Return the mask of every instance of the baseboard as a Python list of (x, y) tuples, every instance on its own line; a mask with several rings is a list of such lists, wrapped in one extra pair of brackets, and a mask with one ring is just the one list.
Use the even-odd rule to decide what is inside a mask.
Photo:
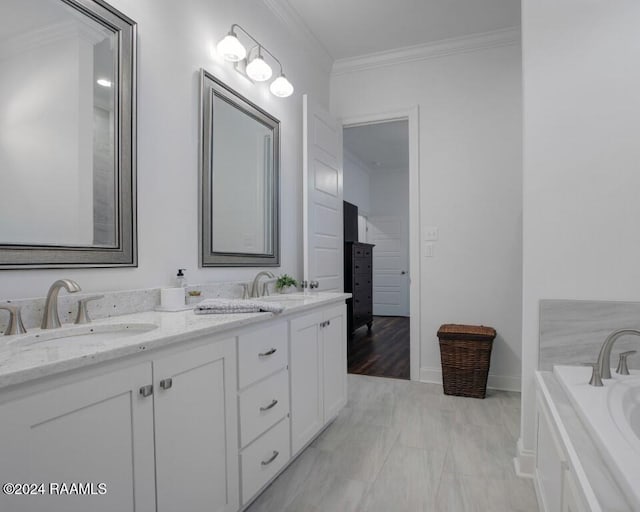
[(514, 460), (515, 471), (518, 476), (525, 478), (534, 478), (535, 472), (535, 451), (526, 449), (522, 446), (522, 438), (519, 438), (517, 444), (517, 454)]
[[(520, 376), (509, 376), (489, 374), (488, 378), (487, 387), (488, 389), (492, 389), (517, 392), (521, 392), (521, 380)], [(440, 368), (434, 368), (422, 367), (420, 370), (420, 382), (433, 383), (442, 385), (442, 372)]]

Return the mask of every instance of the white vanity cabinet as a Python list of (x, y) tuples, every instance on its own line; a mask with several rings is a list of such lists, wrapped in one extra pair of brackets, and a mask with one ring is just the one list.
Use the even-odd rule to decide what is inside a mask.
[(292, 453), (296, 454), (331, 420), (336, 416), (347, 400), (346, 341), (346, 306), (342, 304), (302, 316), (291, 320), (290, 329), (291, 416)]
[[(148, 362), (49, 389), (3, 403), (0, 407), (0, 479), (3, 483), (45, 483), (44, 494), (8, 496), (0, 493), (0, 510), (16, 512), (71, 512), (102, 511), (106, 512), (155, 511), (153, 411), (153, 399), (141, 397), (139, 388), (152, 384), (152, 365)], [(73, 483), (106, 483), (106, 494), (98, 496), (50, 496), (49, 483)]]
[(237, 441), (236, 369), (235, 338), (230, 338), (179, 352), (153, 361), (154, 387), (156, 485), (158, 512), (190, 511), (235, 512), (239, 507)]
[(2, 482), (89, 482), (106, 484), (106, 494), (99, 496), (0, 496), (0, 510), (43, 512), (100, 511), (111, 512), (144, 511), (207, 510), (213, 512), (233, 512), (239, 507), (238, 478), (235, 338), (231, 338), (188, 349), (133, 366), (67, 384), (1, 405), (2, 431), (0, 438), (0, 462)]
[(287, 343), (288, 339), (288, 326), (286, 321), (276, 321), (260, 328), (238, 336), (238, 401), (239, 405), (241, 486), (242, 504), (246, 505), (264, 485), (272, 479), (290, 461), (290, 427), (287, 418), (289, 414), (289, 383)]
[(303, 311), (277, 317), (254, 317), (233, 327), (164, 344), (151, 351), (148, 343), (137, 345), (135, 354), (95, 363), (90, 352), (81, 368), (38, 377), (0, 390), (0, 481), (14, 483), (81, 483), (95, 486), (94, 496), (51, 496), (48, 490), (40, 496), (10, 496), (0, 493), (0, 512), (176, 512), (236, 512), (247, 506), (291, 461), (339, 412), (347, 400), (346, 305), (330, 303), (305, 305)]

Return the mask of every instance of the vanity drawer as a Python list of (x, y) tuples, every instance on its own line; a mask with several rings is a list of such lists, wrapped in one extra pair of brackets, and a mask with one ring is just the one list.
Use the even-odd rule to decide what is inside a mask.
[(242, 501), (243, 505), (287, 463), (290, 457), (289, 445), (290, 441), (290, 422), (286, 418), (241, 452)]
[(240, 394), (239, 400), (240, 422), (240, 443), (243, 448), (289, 413), (288, 370), (283, 370), (269, 378), (248, 388)]
[(280, 322), (254, 332), (238, 336), (238, 370), (239, 388), (241, 389), (287, 366), (287, 326), (285, 322)]

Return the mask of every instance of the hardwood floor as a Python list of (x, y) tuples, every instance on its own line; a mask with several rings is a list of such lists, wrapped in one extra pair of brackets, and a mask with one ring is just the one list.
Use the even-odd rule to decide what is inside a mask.
[(348, 373), (410, 380), (410, 372), (409, 317), (390, 317), (374, 316), (372, 328), (369, 333), (366, 326), (356, 330), (348, 342)]

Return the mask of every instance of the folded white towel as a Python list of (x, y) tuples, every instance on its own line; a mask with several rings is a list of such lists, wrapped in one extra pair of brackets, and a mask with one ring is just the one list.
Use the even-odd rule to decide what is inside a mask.
[(195, 314), (220, 314), (247, 313), (264, 311), (265, 312), (280, 313), (284, 310), (284, 306), (280, 303), (255, 300), (235, 299), (227, 299), (218, 298), (214, 299), (206, 299), (197, 304), (194, 310)]

